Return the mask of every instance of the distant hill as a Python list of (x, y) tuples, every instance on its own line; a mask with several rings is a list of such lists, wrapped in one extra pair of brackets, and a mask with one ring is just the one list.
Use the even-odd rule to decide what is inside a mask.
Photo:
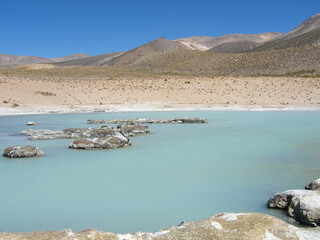
[(260, 45), (261, 44), (256, 42), (250, 41), (240, 41), (236, 42), (230, 42), (221, 44), (208, 50), (208, 52), (223, 53), (241, 53), (252, 49)]
[[(208, 51), (214, 52), (214, 49), (219, 49), (218, 52), (223, 52), (224, 48), (226, 53), (233, 51), (231, 52), (242, 52), (238, 49), (247, 50), (254, 45), (256, 46), (276, 38), (283, 34), (276, 32), (270, 32), (272, 33), (250, 34), (231, 34), (223, 36), (217, 37), (205, 37), (205, 36), (185, 38), (174, 40), (187, 46), (193, 50)], [(239, 43), (239, 49), (236, 48), (237, 44), (235, 43)], [(215, 48), (220, 45), (224, 45), (219, 48)], [(226, 47), (229, 46), (230, 48)]]
[(74, 54), (65, 56), (58, 58), (52, 58), (50, 59), (56, 62), (59, 62), (71, 60), (84, 58), (89, 57), (90, 57), (90, 55), (82, 53), (77, 53), (79, 54)]
[(160, 56), (164, 54), (175, 50), (182, 49), (188, 49), (186, 46), (180, 43), (168, 40), (162, 37), (159, 38), (129, 51), (128, 51), (119, 56), (115, 57), (105, 64), (105, 65), (112, 66), (126, 66), (136, 64), (141, 61), (145, 61), (155, 57)]
[(299, 47), (316, 45), (320, 44), (320, 13), (313, 16), (305, 21), (294, 29), (283, 35), (279, 38), (268, 42), (253, 49), (252, 51), (264, 51), (282, 49), (295, 47)]
[(144, 61), (163, 54), (179, 49), (187, 49), (189, 48), (180, 43), (168, 40), (162, 37), (161, 37), (153, 41), (149, 42), (134, 49), (128, 51), (117, 53), (112, 53), (104, 54), (86, 58), (58, 63), (55, 65), (68, 66), (72, 65), (93, 66), (127, 66), (131, 65), (136, 64), (141, 61)]
[[(311, 71), (315, 70), (319, 58), (315, 53), (319, 53), (319, 48), (315, 47), (320, 45), (320, 13), (305, 21), (290, 32), (283, 34), (277, 32), (273, 32), (257, 34), (231, 34), (219, 37), (197, 36), (177, 39), (171, 41), (163, 37), (157, 39), (127, 51), (121, 52), (114, 52), (93, 56), (81, 53), (53, 59), (38, 57), (21, 56), (2, 54), (0, 56), (0, 66), (16, 66), (41, 63), (51, 64), (57, 66), (108, 66), (120, 69), (147, 69), (155, 72), (159, 71), (176, 72), (190, 74), (196, 73), (200, 74), (204, 73), (209, 74), (233, 74), (237, 72), (247, 74), (262, 72), (266, 74), (272, 72), (275, 68), (281, 74), (294, 71)], [(294, 50), (286, 50), (290, 48), (294, 48)], [(265, 51), (269, 53), (260, 53)]]
[(48, 64), (49, 63), (54, 63), (56, 62), (82, 58), (90, 56), (90, 55), (85, 54), (81, 53), (79, 54), (75, 54), (62, 57), (58, 58), (53, 58), (53, 59), (36, 56), (22, 56), (18, 55), (0, 54), (0, 67), (10, 67), (26, 65), (33, 64), (44, 63)]
[(307, 47), (282, 49), (271, 51), (243, 53), (218, 53), (195, 51), (177, 50), (156, 58), (136, 64), (132, 68), (151, 72), (155, 74), (193, 75), (196, 76), (256, 76), (260, 75), (273, 76), (320, 76), (320, 46)]
[(0, 54), (0, 66), (4, 67), (8, 67), (24, 65), (38, 63), (49, 63), (54, 62), (50, 59), (36, 56), (24, 56), (14, 55), (4, 54)]
[(124, 53), (120, 52), (111, 52), (113, 53), (108, 53), (94, 56), (83, 58), (66, 61), (62, 61), (60, 62), (54, 63), (54, 65), (63, 66), (100, 66), (104, 65), (109, 61), (115, 57), (120, 55)]

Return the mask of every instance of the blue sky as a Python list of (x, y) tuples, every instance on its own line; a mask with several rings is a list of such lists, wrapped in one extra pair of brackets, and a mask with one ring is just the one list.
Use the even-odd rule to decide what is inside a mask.
[(162, 36), (171, 40), (183, 37), (196, 36), (219, 36), (234, 33), (258, 33), (275, 31), (286, 32), (292, 29), (308, 18), (320, 12), (320, 0), (0, 0), (0, 53), (49, 57), (57, 57), (81, 52), (94, 55), (110, 52), (127, 50), (133, 48)]

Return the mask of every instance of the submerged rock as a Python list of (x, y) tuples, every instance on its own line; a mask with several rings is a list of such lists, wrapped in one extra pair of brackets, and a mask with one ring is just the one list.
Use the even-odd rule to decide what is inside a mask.
[(119, 133), (118, 133), (111, 136), (107, 136), (98, 138), (88, 139), (81, 139), (73, 141), (69, 146), (69, 148), (80, 149), (88, 150), (97, 149), (112, 149), (126, 147), (131, 146), (131, 142), (129, 138), (126, 137)]
[(13, 158), (23, 158), (38, 157), (46, 155), (44, 153), (44, 152), (33, 146), (13, 146), (5, 149), (3, 153), (3, 156)]
[(100, 239), (109, 240), (169, 240), (193, 240), (197, 239), (201, 240), (224, 239), (260, 240), (275, 239), (289, 240), (308, 239), (317, 239), (320, 235), (318, 231), (306, 230), (301, 230), (288, 224), (281, 220), (271, 216), (255, 213), (224, 213), (212, 217), (206, 220), (190, 222), (185, 223), (180, 226), (176, 226), (164, 229), (154, 233), (144, 232), (139, 232), (131, 234), (117, 234), (89, 229), (78, 232), (72, 232), (72, 230), (68, 230), (45, 232), (23, 233), (0, 233), (0, 239), (8, 239), (12, 240), (23, 239), (30, 239), (49, 240), (58, 239), (73, 240), (77, 239), (88, 240), (96, 240)]
[(38, 123), (34, 121), (30, 121), (29, 123), (28, 121), (26, 125), (30, 126), (33, 125), (37, 125)]
[(110, 124), (121, 124), (131, 122), (136, 122), (146, 124), (174, 124), (172, 123), (181, 124), (196, 124), (207, 123), (207, 119), (203, 118), (190, 118), (186, 117), (188, 118), (181, 118), (165, 119), (161, 120), (145, 119), (128, 119), (108, 120), (87, 120), (87, 124), (101, 124), (105, 123)]
[(121, 133), (125, 136), (133, 136), (150, 133), (150, 129), (148, 126), (144, 126), (142, 125), (138, 122), (127, 122), (117, 126), (119, 127), (116, 128), (120, 129)]
[(313, 226), (320, 226), (320, 191), (300, 190), (289, 190), (281, 193), (277, 193), (272, 197), (268, 201), (268, 207), (273, 208), (279, 208), (288, 210), (288, 214), (296, 220), (302, 223)]
[(61, 139), (71, 139), (92, 138), (96, 138), (108, 136), (111, 136), (117, 132), (118, 132), (118, 130), (111, 127), (106, 128), (106, 127), (102, 128), (98, 128), (100, 129), (92, 128), (87, 128), (83, 129), (79, 128), (70, 128), (62, 130), (54, 131), (46, 129), (41, 129), (37, 130), (31, 129), (22, 131), (21, 134), (28, 136), (30, 140), (40, 140)]

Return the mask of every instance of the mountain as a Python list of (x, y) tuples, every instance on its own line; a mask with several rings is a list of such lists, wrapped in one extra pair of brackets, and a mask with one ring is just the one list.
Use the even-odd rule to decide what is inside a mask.
[(216, 38), (212, 37), (204, 36), (195, 36), (193, 37), (182, 38), (174, 40), (175, 41), (185, 45), (187, 47), (192, 50), (206, 51), (210, 49), (211, 47), (209, 43)]
[(36, 56), (22, 56), (18, 55), (0, 54), (0, 67), (10, 67), (26, 65), (31, 64), (45, 63), (49, 64), (57, 62), (69, 60), (74, 59), (78, 59), (90, 56), (90, 55), (85, 54), (81, 53), (79, 54), (75, 54), (62, 57), (58, 58), (51, 58), (53, 59)]
[(180, 43), (168, 40), (163, 37), (162, 37), (150, 42), (128, 51), (117, 53), (111, 53), (75, 60), (68, 61), (55, 64), (55, 65), (68, 66), (72, 65), (95, 66), (128, 66), (136, 64), (141, 61), (145, 61), (172, 51), (180, 49), (187, 49), (189, 48)]
[(39, 63), (49, 63), (54, 62), (50, 59), (36, 56), (24, 56), (14, 55), (4, 54), (0, 54), (0, 66), (7, 67), (17, 66), (30, 64)]
[[(250, 34), (231, 34), (223, 36), (217, 37), (210, 37), (202, 36), (198, 37), (182, 38), (174, 40), (185, 45), (191, 49), (194, 50), (206, 51), (209, 50), (213, 53), (215, 48), (223, 44), (225, 45), (220, 48), (219, 48), (218, 52), (222, 52), (222, 49), (226, 49), (226, 52), (231, 52), (231, 49), (233, 50), (232, 52), (240, 52), (240, 49), (244, 49), (247, 50), (247, 48), (244, 48), (245, 46), (250, 48), (254, 45), (256, 46), (264, 43), (273, 39), (277, 38), (283, 34), (276, 32), (270, 32), (272, 33)], [(236, 42), (240, 44), (239, 48), (238, 50)], [(227, 45), (226, 44), (228, 43), (235, 43)], [(230, 46), (230, 48), (225, 46)]]
[(166, 74), (198, 76), (206, 76), (210, 77), (219, 76), (282, 76), (290, 77), (292, 76), (311, 77), (320, 76), (320, 46), (282, 49), (273, 51), (254, 52), (244, 53), (217, 53), (198, 51), (182, 50), (174, 51), (147, 61), (141, 62), (133, 67), (134, 69), (147, 72), (158, 75)]
[(53, 63), (54, 65), (63, 66), (101, 66), (105, 64), (113, 58), (123, 54), (122, 52), (111, 52), (113, 53), (108, 53), (94, 56), (76, 59), (71, 60), (67, 61), (63, 61), (55, 63)]
[[(310, 51), (309, 47), (320, 45), (320, 13), (305, 21), (290, 32), (283, 34), (276, 32), (272, 32), (257, 34), (233, 34), (217, 37), (199, 36), (176, 39), (171, 41), (162, 37), (130, 50), (122, 52), (114, 52), (93, 56), (81, 53), (53, 59), (38, 57), (21, 56), (2, 54), (0, 56), (0, 66), (15, 66), (38, 63), (49, 63), (58, 66), (113, 66), (119, 68), (157, 68), (162, 65), (164, 65), (163, 69), (167, 69), (174, 72), (174, 67), (189, 62), (189, 68), (193, 64), (196, 69), (191, 71), (198, 72), (199, 69), (208, 68), (214, 68), (209, 64), (217, 64), (223, 68), (223, 64), (218, 64), (217, 56), (224, 59), (228, 59), (224, 64), (232, 68), (235, 66), (228, 64), (234, 61), (228, 57), (235, 58), (234, 53), (240, 54), (244, 53), (268, 51), (273, 50), (281, 50), (289, 48), (300, 48), (299, 53), (301, 57), (307, 61), (312, 61), (304, 56), (302, 47), (306, 51)], [(249, 61), (255, 63), (253, 57), (260, 59), (259, 53), (251, 55), (240, 55), (245, 61)], [(296, 59), (292, 52), (288, 51), (283, 53)], [(280, 62), (283, 62), (281, 57), (277, 55), (279, 52), (274, 54)], [(302, 70), (311, 68), (305, 64)], [(265, 60), (259, 60), (263, 66)], [(204, 51), (209, 54), (201, 55)], [(313, 53), (314, 59), (318, 59)], [(167, 63), (173, 63), (169, 67)], [(298, 69), (297, 65), (292, 69)], [(202, 60), (199, 56), (203, 56)], [(290, 66), (286, 66), (290, 69)]]
[(162, 37), (159, 38), (129, 51), (128, 51), (119, 56), (116, 57), (112, 59), (107, 63), (104, 65), (113, 66), (127, 66), (139, 63), (141, 61), (145, 61), (172, 51), (180, 49), (188, 49), (186, 46), (180, 43), (168, 40)]
[(261, 44), (256, 42), (250, 41), (239, 41), (235, 42), (230, 42), (221, 44), (208, 50), (208, 52), (223, 53), (241, 53), (252, 49), (260, 45)]
[(85, 58), (90, 57), (90, 55), (82, 53), (77, 53), (79, 54), (74, 54), (65, 56), (58, 58), (52, 58), (50, 59), (56, 62), (59, 62), (71, 60)]
[(251, 51), (262, 51), (282, 49), (295, 47), (299, 47), (316, 45), (320, 44), (320, 13), (313, 16), (305, 21), (294, 29), (285, 34), (280, 37), (255, 48)]

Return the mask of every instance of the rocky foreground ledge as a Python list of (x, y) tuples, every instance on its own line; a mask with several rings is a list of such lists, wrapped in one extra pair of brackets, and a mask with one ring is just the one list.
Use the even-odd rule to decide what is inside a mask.
[(197, 221), (185, 223), (181, 225), (168, 228), (155, 233), (143, 232), (139, 232), (131, 234), (117, 234), (89, 229), (78, 232), (74, 232), (70, 230), (27, 233), (0, 233), (0, 240), (36, 240), (54, 240), (58, 239), (71, 240), (138, 240), (197, 240), (229, 239), (272, 240), (295, 240), (320, 239), (320, 233), (317, 228), (300, 229), (290, 225), (283, 221), (274, 217), (257, 213), (224, 213), (213, 216), (206, 220)]
[(185, 117), (187, 118), (183, 118), (163, 119), (159, 120), (149, 119), (127, 119), (107, 120), (87, 120), (87, 124), (120, 124), (132, 122), (135, 122), (143, 124), (196, 124), (207, 123), (207, 119), (203, 118), (193, 118)]

